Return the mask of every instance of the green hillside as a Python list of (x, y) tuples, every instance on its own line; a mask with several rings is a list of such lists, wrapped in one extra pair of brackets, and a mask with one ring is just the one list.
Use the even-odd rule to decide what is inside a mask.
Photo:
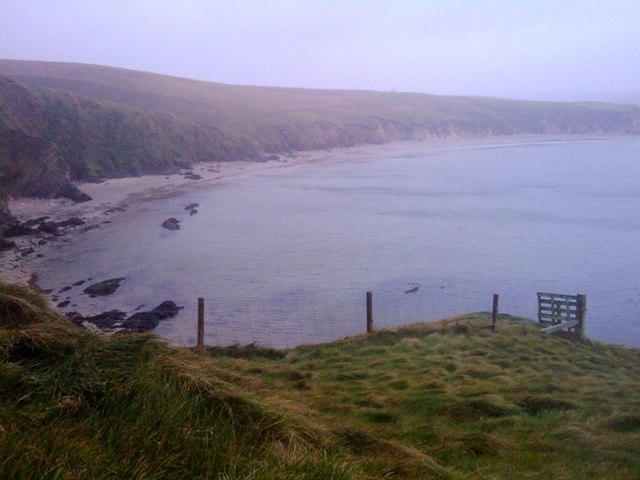
[(246, 148), (212, 128), (178, 118), (166, 112), (141, 110), (105, 100), (96, 100), (71, 93), (23, 85), (6, 78), (0, 78), (0, 176), (9, 193), (30, 196), (61, 196), (49, 191), (57, 186), (54, 182), (62, 183), (66, 180), (95, 180), (107, 177), (137, 176), (146, 173), (159, 173), (172, 172), (198, 161), (225, 161), (243, 159), (253, 155), (254, 151)]
[(216, 128), (226, 134), (251, 140), (262, 150), (275, 153), (412, 139), (427, 139), (432, 137), (531, 134), (612, 133), (640, 133), (640, 107), (592, 103), (534, 102), (484, 98), (440, 96), (412, 93), (282, 88), (228, 85), (108, 67), (80, 64), (2, 60), (0, 64), (0, 74), (28, 84), (51, 87), (99, 99), (105, 99), (139, 108), (161, 110), (183, 118)]
[(46, 307), (43, 299), (21, 287), (0, 285), (0, 468), (4, 478), (251, 479), (514, 479), (637, 479), (640, 475), (640, 351), (588, 342), (575, 343), (539, 333), (534, 323), (501, 315), (496, 333), (480, 327), (489, 321), (485, 314), (470, 315), (433, 324), (421, 324), (340, 341), (282, 351), (254, 347), (210, 348), (205, 358), (167, 345), (150, 335), (122, 335), (109, 338), (77, 328)]

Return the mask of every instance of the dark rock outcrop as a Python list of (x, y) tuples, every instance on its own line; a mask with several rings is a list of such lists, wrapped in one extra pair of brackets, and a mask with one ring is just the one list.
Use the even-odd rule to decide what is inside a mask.
[(83, 290), (84, 293), (92, 297), (109, 295), (115, 292), (123, 281), (125, 280), (125, 277), (116, 278), (110, 279), (93, 284)]
[(147, 312), (138, 312), (126, 319), (122, 326), (129, 331), (139, 333), (148, 331), (154, 329), (158, 325), (160, 321), (177, 315), (180, 309), (173, 301), (164, 301), (152, 310)]
[(20, 223), (16, 221), (4, 228), (4, 236), (7, 238), (22, 236), (33, 235), (37, 233), (34, 229), (30, 228), (24, 224)]
[(71, 322), (79, 326), (82, 326), (83, 322), (89, 322), (101, 329), (109, 329), (114, 327), (118, 323), (123, 321), (127, 313), (117, 310), (113, 310), (92, 316), (84, 316), (76, 312), (69, 312), (65, 315), (71, 320)]
[(200, 175), (189, 172), (189, 173), (184, 174), (183, 176), (185, 179), (194, 180), (199, 180), (203, 178)]
[(40, 223), (38, 227), (38, 231), (44, 233), (52, 234), (54, 235), (58, 233), (58, 226), (56, 222), (50, 221), (44, 221)]
[(47, 198), (58, 198), (63, 197), (68, 198), (76, 202), (82, 202), (91, 200), (91, 197), (81, 191), (74, 185), (70, 179), (70, 168), (68, 164), (65, 160), (57, 145), (53, 145), (43, 153), (41, 160), (31, 167), (33, 168), (23, 170), (16, 180), (20, 195), (32, 197)]
[(16, 247), (16, 243), (12, 241), (4, 239), (4, 238), (0, 236), (0, 251), (4, 251), (9, 250), (15, 247)]
[(171, 217), (165, 221), (160, 225), (164, 228), (168, 230), (179, 230), (180, 228), (180, 224), (179, 226), (180, 221), (173, 217)]
[(164, 301), (159, 305), (152, 310), (156, 317), (161, 320), (165, 319), (170, 318), (178, 314), (181, 307), (179, 307), (172, 301)]
[(57, 222), (56, 223), (57, 226), (62, 228), (80, 226), (80, 225), (84, 225), (86, 222), (81, 219), (77, 217), (71, 217), (68, 219), (63, 221)]
[(100, 314), (88, 317), (85, 317), (85, 320), (90, 322), (102, 329), (112, 328), (115, 324), (124, 320), (126, 313), (118, 310), (112, 310)]
[(39, 217), (28, 220), (23, 223), (24, 226), (30, 228), (34, 227), (47, 220), (51, 217), (49, 216), (41, 216), (43, 217)]

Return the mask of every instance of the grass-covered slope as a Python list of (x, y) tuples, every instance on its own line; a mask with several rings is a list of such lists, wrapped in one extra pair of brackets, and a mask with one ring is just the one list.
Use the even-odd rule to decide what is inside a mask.
[(282, 152), (436, 137), (529, 134), (617, 133), (622, 134), (640, 134), (640, 107), (595, 103), (532, 102), (487, 98), (441, 96), (413, 93), (307, 89), (241, 86), (199, 81), (143, 72), (101, 66), (67, 63), (0, 60), (0, 74), (28, 84), (50, 87), (141, 108), (166, 111), (176, 116), (216, 128), (227, 135), (249, 139), (261, 150), (278, 153)]
[(6, 478), (133, 478), (310, 479), (445, 478), (634, 479), (640, 477), (640, 351), (588, 342), (576, 343), (539, 333), (533, 324), (503, 315), (497, 333), (478, 327), (488, 322), (485, 315), (471, 315), (434, 324), (418, 325), (322, 345), (304, 346), (286, 352), (255, 348), (211, 348), (207, 357), (199, 357), (184, 349), (171, 348), (149, 335), (134, 335), (106, 338), (75, 328), (45, 306), (42, 299), (19, 287), (2, 286), (0, 290), (0, 470)]
[(42, 299), (21, 288), (2, 286), (0, 290), (0, 470), (2, 478), (13, 479), (78, 478), (121, 478), (125, 479), (184, 478), (291, 478), (359, 478), (340, 455), (332, 453), (325, 431), (295, 412), (268, 403), (258, 393), (257, 381), (249, 376), (243, 376), (184, 350), (173, 349), (151, 336), (135, 335), (105, 338), (74, 327), (63, 318), (46, 308)]
[(223, 161), (245, 159), (254, 152), (209, 126), (197, 124), (162, 111), (137, 109), (105, 100), (93, 99), (62, 91), (24, 85), (6, 78), (0, 78), (0, 186), (4, 186), (9, 194), (32, 196), (66, 196), (63, 190), (70, 180), (93, 180), (106, 177), (134, 176), (146, 173), (172, 172), (198, 161)]

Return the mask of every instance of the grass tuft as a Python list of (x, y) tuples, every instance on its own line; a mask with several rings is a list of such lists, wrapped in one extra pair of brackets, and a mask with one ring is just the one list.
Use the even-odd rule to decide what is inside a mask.
[(546, 411), (557, 411), (574, 410), (580, 408), (574, 403), (569, 401), (548, 396), (528, 396), (519, 402), (519, 406), (521, 407), (527, 412), (531, 414), (537, 414)]
[(615, 416), (609, 419), (605, 422), (605, 426), (609, 429), (616, 432), (621, 432), (625, 433), (632, 432), (640, 432), (640, 414), (628, 414), (626, 415)]

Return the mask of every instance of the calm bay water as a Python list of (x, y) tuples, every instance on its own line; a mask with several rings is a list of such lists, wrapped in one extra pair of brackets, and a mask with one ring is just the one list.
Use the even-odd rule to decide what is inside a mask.
[[(366, 161), (297, 166), (238, 178), (212, 188), (146, 204), (111, 224), (54, 247), (37, 268), (43, 287), (62, 286), (89, 277), (99, 280), (124, 275), (128, 282), (111, 296), (101, 299), (71, 296), (80, 311), (94, 313), (115, 307), (130, 310), (143, 303), (150, 308), (166, 298), (186, 306), (179, 316), (160, 325), (156, 332), (180, 344), (194, 344), (196, 298), (207, 298), (206, 341), (211, 344), (250, 343), (284, 346), (335, 339), (364, 331), (366, 290), (374, 291), (375, 326), (392, 326), (473, 311), (490, 311), (492, 293), (500, 293), (501, 312), (536, 318), (536, 291), (587, 294), (587, 335), (596, 340), (640, 346), (640, 140), (632, 138), (448, 148), (408, 151), (404, 145), (369, 151)], [(173, 233), (158, 227), (170, 215), (182, 220), (182, 230)], [(182, 209), (190, 202), (200, 203), (198, 215), (190, 216)], [(416, 293), (404, 293), (417, 286)]]

